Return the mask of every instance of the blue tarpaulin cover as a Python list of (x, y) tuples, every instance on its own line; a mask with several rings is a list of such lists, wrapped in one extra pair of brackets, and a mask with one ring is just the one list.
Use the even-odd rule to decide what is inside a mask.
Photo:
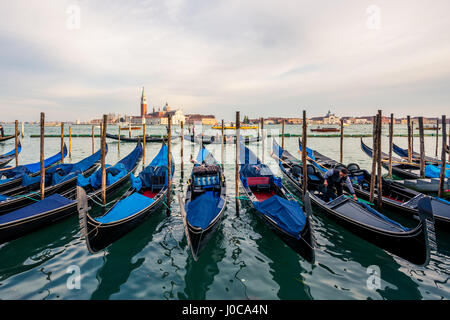
[[(133, 189), (134, 188), (138, 191), (144, 186), (148, 188), (152, 187), (152, 177), (159, 176), (165, 176), (165, 185), (169, 184), (168, 183), (168, 170), (167, 166), (168, 160), (168, 149), (167, 145), (163, 144), (158, 153), (153, 159), (150, 164), (146, 167), (141, 172), (137, 178), (132, 174), (130, 174), (130, 178)], [(175, 170), (174, 162), (171, 160), (171, 169), (172, 177)]]
[(56, 209), (75, 202), (64, 197), (58, 194), (53, 194), (37, 202), (30, 205), (14, 211), (8, 213), (0, 216), (0, 224), (12, 222), (17, 220), (34, 216), (51, 210)]
[[(76, 163), (72, 164), (59, 164), (51, 167), (45, 171), (45, 182), (46, 186), (50, 186), (58, 184), (71, 179), (82, 173), (88, 169), (101, 159), (101, 150), (100, 150), (88, 157)], [(22, 179), (22, 185), (26, 186), (41, 182), (40, 181), (40, 175), (32, 177), (25, 174)], [(107, 144), (105, 150), (107, 153)]]
[[(40, 171), (40, 162), (36, 162), (31, 164), (23, 165), (7, 170), (0, 172), (0, 178), (4, 177), (7, 179), (1, 179), (0, 184), (5, 183), (12, 180), (23, 177), (24, 174), (31, 174), (36, 173)], [(44, 160), (44, 164), (46, 168), (58, 162), (61, 158), (61, 153), (54, 154), (55, 155)], [(64, 158), (67, 154), (67, 150), (64, 144)]]
[(254, 202), (254, 208), (261, 213), (269, 217), (277, 223), (279, 227), (298, 239), (300, 239), (300, 233), (303, 229), (306, 223), (306, 215), (298, 202), (289, 200), (282, 198), (277, 195), (275, 195), (261, 202)]
[(186, 217), (191, 225), (199, 228), (206, 229), (212, 221), (217, 215), (220, 211), (223, 205), (223, 201), (219, 196), (214, 196), (212, 191), (208, 191), (203, 194), (197, 197), (186, 206)]
[[(47, 169), (47, 167), (56, 163), (61, 160), (61, 153), (59, 152), (53, 156), (48, 158), (44, 160), (44, 165)], [(35, 163), (24, 165), (29, 171), (31, 173), (35, 173), (40, 171), (40, 162), (37, 162)], [(67, 154), (67, 149), (65, 143), (64, 145), (63, 154), (65, 158)]]
[(10, 199), (10, 197), (2, 195), (1, 193), (0, 196), (0, 202), (6, 200)]
[[(308, 157), (309, 157), (314, 160), (315, 160), (314, 152), (315, 151), (307, 147), (306, 149)], [(300, 143), (299, 147), (300, 153), (302, 150), (302, 146)]]
[(119, 201), (107, 214), (101, 217), (94, 219), (101, 223), (108, 223), (120, 220), (132, 215), (142, 210), (151, 205), (154, 201), (153, 199), (145, 196), (137, 192), (134, 192), (129, 196), (124, 199)]
[[(135, 149), (129, 154), (115, 165), (113, 166), (109, 165), (105, 165), (107, 174), (106, 181), (107, 186), (111, 185), (130, 172), (134, 167), (138, 161), (142, 153), (142, 146), (139, 142)], [(101, 168), (95, 172), (88, 177), (84, 177), (83, 175), (79, 174), (77, 178), (77, 185), (83, 187), (90, 185), (95, 189), (101, 188), (102, 178), (102, 172)]]
[[(439, 178), (440, 176), (441, 166), (428, 165), (426, 166), (425, 167), (425, 176), (428, 178)], [(450, 178), (450, 165), (446, 165), (445, 176), (446, 178)]]

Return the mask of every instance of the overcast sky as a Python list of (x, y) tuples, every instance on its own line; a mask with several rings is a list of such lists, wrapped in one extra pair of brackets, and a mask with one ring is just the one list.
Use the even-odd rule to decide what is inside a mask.
[[(306, 109), (308, 116), (322, 116), (330, 109), (338, 115), (373, 115), (380, 107), (385, 114), (392, 112), (397, 116), (413, 115), (438, 116), (450, 110), (450, 0), (375, 1), (355, 0), (302, 1), (228, 0), (111, 0), (107, 1), (17, 0), (0, 2), (0, 104), (2, 121), (39, 119), (39, 112), (46, 112), (46, 120), (88, 120), (104, 113), (138, 114), (141, 89), (145, 86), (149, 108), (162, 106), (167, 102), (174, 107), (183, 107), (185, 113), (215, 114), (218, 119), (233, 120), (236, 109), (252, 118), (264, 116), (300, 117), (302, 109)], [(74, 9), (80, 8), (79, 26)]]

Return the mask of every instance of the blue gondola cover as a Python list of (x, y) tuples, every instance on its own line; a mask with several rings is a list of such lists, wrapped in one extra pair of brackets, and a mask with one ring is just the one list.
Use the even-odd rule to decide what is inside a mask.
[(53, 194), (37, 202), (25, 207), (8, 213), (0, 216), (0, 224), (16, 221), (21, 219), (30, 217), (52, 210), (62, 207), (69, 204), (73, 203), (74, 201), (68, 199), (58, 194)]
[(223, 204), (223, 200), (217, 196), (214, 195), (212, 191), (208, 191), (203, 194), (197, 197), (186, 206), (186, 217), (191, 225), (199, 228), (206, 229), (214, 218), (215, 218), (220, 211)]
[(280, 228), (300, 240), (300, 234), (306, 223), (306, 216), (298, 202), (289, 200), (282, 198), (277, 195), (275, 195), (261, 202), (254, 202), (254, 206), (256, 210), (266, 215), (276, 222)]
[(101, 223), (108, 223), (120, 220), (132, 215), (142, 210), (151, 205), (154, 201), (153, 199), (145, 196), (137, 192), (135, 192), (129, 196), (124, 199), (119, 201), (107, 214), (101, 217), (94, 219)]
[[(425, 176), (428, 178), (439, 178), (440, 176), (441, 166), (428, 165), (426, 166), (425, 167)], [(450, 165), (446, 165), (445, 176), (446, 178), (450, 178)]]

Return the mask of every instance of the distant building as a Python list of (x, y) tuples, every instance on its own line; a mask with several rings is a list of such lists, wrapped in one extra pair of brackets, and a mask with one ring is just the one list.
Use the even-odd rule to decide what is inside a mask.
[(323, 119), (323, 123), (326, 124), (339, 124), (340, 122), (340, 118), (335, 116), (335, 114), (331, 113), (330, 109)]
[(215, 125), (217, 124), (216, 117), (213, 115), (190, 114), (189, 114), (187, 115), (186, 116), (186, 124), (190, 124), (190, 125), (194, 124), (198, 124), (200, 123), (204, 125)]
[(168, 116), (171, 115), (172, 117), (172, 124), (180, 124), (182, 121), (185, 122), (185, 117), (182, 108), (172, 111), (167, 102), (161, 112), (161, 108), (158, 108), (158, 111), (155, 110), (155, 106), (152, 113), (147, 113), (147, 101), (143, 86), (143, 88), (140, 103), (140, 116), (131, 116), (129, 120), (131, 123), (138, 124), (142, 124), (144, 123), (152, 125), (168, 124)]

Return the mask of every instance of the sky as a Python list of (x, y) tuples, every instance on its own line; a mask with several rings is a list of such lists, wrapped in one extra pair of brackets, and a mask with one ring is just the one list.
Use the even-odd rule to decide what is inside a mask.
[(436, 117), (450, 111), (450, 2), (446, 0), (373, 1), (357, 0), (276, 1), (256, 0), (127, 0), (87, 0), (17, 0), (0, 2), (0, 107), (3, 121), (39, 121), (39, 112), (45, 112), (47, 121), (85, 121), (109, 113), (139, 115), (141, 90), (145, 87), (149, 110), (163, 106), (166, 102), (173, 108), (182, 107), (185, 113), (215, 114), (218, 119), (233, 120), (237, 110), (251, 118), (266, 117), (300, 117), (304, 109), (309, 117), (324, 115), (329, 109), (339, 116), (355, 116), (374, 115), (379, 108), (386, 114)]

